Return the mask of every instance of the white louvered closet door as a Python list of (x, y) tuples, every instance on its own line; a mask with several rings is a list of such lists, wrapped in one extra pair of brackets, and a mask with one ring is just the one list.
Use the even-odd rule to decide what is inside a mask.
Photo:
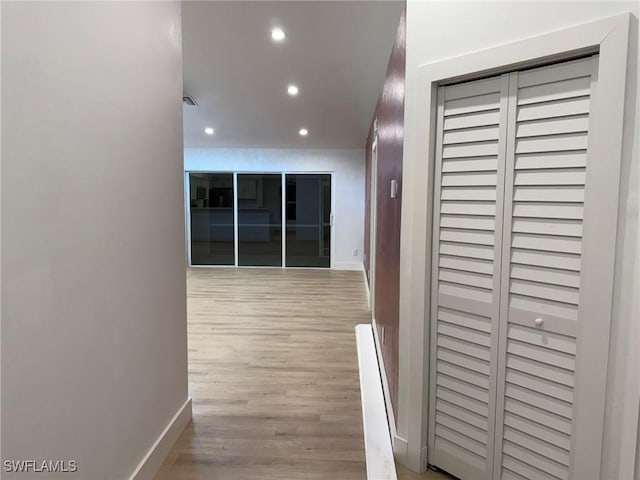
[[(565, 479), (599, 475), (599, 445), (602, 435), (604, 393), (606, 386), (606, 367), (597, 372), (580, 370), (581, 355), (597, 355), (606, 363), (607, 342), (584, 338), (586, 321), (609, 322), (609, 318), (596, 318), (589, 312), (598, 301), (597, 270), (589, 267), (597, 254), (598, 218), (592, 213), (599, 188), (588, 190), (600, 180), (589, 163), (588, 133), (592, 125), (589, 106), (596, 87), (598, 56), (440, 88), (438, 98), (432, 269), (429, 462), (461, 479)], [(578, 401), (575, 394), (579, 382), (582, 395)]]
[[(583, 276), (583, 222), (585, 218), (585, 202), (590, 100), (596, 82), (597, 56), (589, 58), (511, 74), (510, 81), (505, 194), (505, 206), (500, 335), (500, 356), (498, 390), (495, 465), (496, 478), (513, 479), (570, 479), (572, 457), (577, 441), (592, 441), (587, 438), (572, 438), (574, 414), (576, 370), (580, 323), (583, 317), (581, 291)], [(604, 392), (605, 386), (601, 378), (586, 377), (592, 385), (583, 385), (582, 392)]]
[(438, 94), (438, 132), (435, 194), (433, 254), (430, 393), (430, 437), (429, 462), (460, 478), (490, 478), (492, 474), (496, 397), (497, 339), (500, 288), (503, 186), (506, 142), (508, 75), (447, 87), (440, 87)]

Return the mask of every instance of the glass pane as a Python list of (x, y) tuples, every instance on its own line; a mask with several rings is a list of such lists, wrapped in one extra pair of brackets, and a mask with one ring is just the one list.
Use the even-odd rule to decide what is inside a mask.
[(286, 267), (330, 267), (331, 228), (330, 224), (331, 206), (331, 174), (286, 174)]
[(234, 247), (233, 178), (232, 173), (189, 173), (190, 193), (191, 247), (191, 261), (193, 265), (235, 265)]
[(237, 178), (238, 198), (238, 264), (244, 266), (282, 266), (282, 178), (280, 174), (238, 174)]

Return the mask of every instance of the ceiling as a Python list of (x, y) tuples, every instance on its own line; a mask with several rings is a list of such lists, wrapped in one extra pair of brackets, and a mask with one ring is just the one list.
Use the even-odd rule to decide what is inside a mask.
[[(363, 148), (382, 84), (404, 1), (248, 1), (210, 2), (188, 1), (183, 3), (184, 92), (197, 102), (197, 107), (183, 106), (185, 147), (337, 148)], [(275, 26), (281, 27), (287, 35), (282, 43), (272, 42), (270, 31)], [(292, 83), (300, 87), (297, 97), (287, 95), (287, 86)], [(310, 133), (302, 138), (297, 132), (304, 126)], [(205, 127), (214, 127), (215, 135), (205, 135)]]

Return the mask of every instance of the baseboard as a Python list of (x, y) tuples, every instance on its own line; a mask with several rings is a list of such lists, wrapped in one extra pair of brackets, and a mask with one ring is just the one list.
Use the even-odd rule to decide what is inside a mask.
[(360, 324), (355, 327), (357, 347), (362, 409), (367, 479), (374, 480), (397, 480), (393, 450), (384, 401), (384, 396), (372, 329), (370, 324)]
[(382, 353), (381, 344), (377, 327), (376, 320), (372, 318), (372, 329), (375, 345), (377, 360), (380, 372), (387, 415), (390, 433), (392, 440), (396, 435), (396, 426), (388, 382), (384, 360)]
[(333, 266), (334, 271), (335, 270), (342, 270), (357, 271), (361, 271), (362, 269), (362, 263), (360, 262), (335, 262)]
[(190, 396), (179, 409), (149, 450), (134, 472), (129, 478), (129, 480), (148, 480), (154, 478), (172, 448), (175, 444), (178, 438), (190, 421), (192, 417), (192, 400)]
[(421, 464), (421, 468), (420, 472), (422, 473), (427, 471), (428, 469), (428, 448), (427, 446), (423, 446), (421, 450), (421, 456), (420, 460)]
[(394, 438), (393, 446), (394, 450), (394, 454), (397, 461), (402, 464), (406, 465), (408, 461), (408, 442), (405, 438), (401, 437), (396, 434)]
[(383, 356), (382, 355), (381, 345), (375, 319), (372, 318), (372, 328), (381, 379), (389, 429), (395, 458), (403, 464), (407, 456), (408, 446), (408, 441), (397, 434), (394, 411), (392, 405), (389, 385)]

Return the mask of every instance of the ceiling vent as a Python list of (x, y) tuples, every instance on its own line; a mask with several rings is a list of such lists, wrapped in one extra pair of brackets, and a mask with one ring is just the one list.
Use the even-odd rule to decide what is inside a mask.
[(197, 104), (193, 98), (189, 96), (183, 96), (183, 104), (190, 106), (197, 106)]

